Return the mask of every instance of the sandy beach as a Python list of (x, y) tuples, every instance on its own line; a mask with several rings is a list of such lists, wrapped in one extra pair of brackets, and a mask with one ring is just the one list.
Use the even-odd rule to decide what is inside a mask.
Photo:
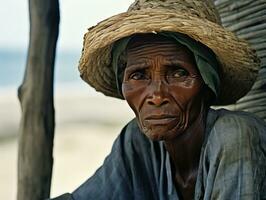
[[(110, 151), (113, 142), (122, 128), (129, 120), (133, 118), (133, 114), (127, 104), (123, 101), (109, 98), (95, 92), (74, 88), (76, 87), (66, 87), (62, 88), (56, 88), (55, 93), (56, 125), (55, 133), (53, 177), (51, 191), (51, 197), (57, 196), (65, 192), (71, 192), (92, 175), (95, 171), (102, 163)], [(12, 200), (16, 198), (17, 152), (17, 143), (20, 113), (20, 108), (19, 103), (16, 97), (16, 88), (0, 90), (1, 97), (0, 100), (0, 153), (1, 157), (0, 166), (0, 199)]]

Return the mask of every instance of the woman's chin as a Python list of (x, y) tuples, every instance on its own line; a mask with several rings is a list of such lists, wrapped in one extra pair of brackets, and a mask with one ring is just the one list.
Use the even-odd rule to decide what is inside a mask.
[(171, 140), (178, 136), (178, 130), (177, 132), (172, 130), (173, 131), (165, 130), (156, 130), (152, 129), (154, 130), (143, 131), (144, 134), (150, 139), (154, 141), (162, 141)]
[(144, 133), (148, 138), (154, 141), (159, 141), (164, 140), (165, 135), (164, 137), (162, 134), (150, 133), (148, 133), (150, 132), (146, 133), (148, 132)]
[(184, 127), (181, 127), (177, 125), (179, 123), (175, 121), (171, 121), (170, 123), (163, 124), (159, 124), (143, 123), (139, 122), (138, 124), (142, 132), (150, 139), (154, 141), (169, 140), (173, 139), (179, 135), (182, 134), (183, 130)]

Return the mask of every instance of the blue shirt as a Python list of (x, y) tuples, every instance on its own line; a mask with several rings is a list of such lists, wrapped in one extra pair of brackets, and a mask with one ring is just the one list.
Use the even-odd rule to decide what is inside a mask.
[[(212, 199), (252, 200), (266, 199), (266, 126), (264, 122), (250, 114), (242, 112), (235, 112), (224, 110), (214, 110), (210, 109), (208, 113), (204, 142), (201, 151), (200, 160), (195, 190), (194, 199), (214, 200)], [(71, 194), (66, 194), (57, 200), (88, 200), (92, 199), (103, 200), (128, 200), (132, 199), (141, 200), (176, 200), (181, 199), (178, 194), (174, 186), (170, 163), (170, 157), (164, 146), (163, 141), (151, 141), (140, 131), (135, 118), (125, 127), (114, 143), (110, 155), (108, 155), (103, 164), (90, 178)]]

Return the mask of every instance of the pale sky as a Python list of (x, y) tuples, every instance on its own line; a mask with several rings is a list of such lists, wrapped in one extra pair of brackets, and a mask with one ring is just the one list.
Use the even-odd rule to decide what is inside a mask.
[[(59, 38), (58, 43), (58, 48), (62, 50), (80, 50), (82, 46), (82, 42), (83, 34), (86, 32), (87, 28), (108, 17), (121, 12), (126, 11), (128, 6), (134, 1), (132, 0), (60, 0), (60, 13), (61, 17)], [(14, 48), (23, 49), (27, 48), (29, 31), (28, 6), (28, 0), (0, 0), (0, 28), (1, 26), (0, 35), (0, 48), (12, 49)]]

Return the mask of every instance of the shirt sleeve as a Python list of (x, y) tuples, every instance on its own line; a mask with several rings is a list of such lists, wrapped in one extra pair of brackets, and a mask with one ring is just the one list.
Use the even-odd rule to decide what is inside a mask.
[(263, 121), (244, 113), (238, 114), (232, 114), (232, 113), (220, 117), (215, 124), (210, 134), (206, 148), (204, 164), (204, 186), (205, 190), (204, 199), (230, 199), (241, 200), (262, 199), (266, 199), (266, 194), (265, 190), (266, 182), (266, 127)]
[(132, 199), (130, 195), (131, 194), (130, 189), (131, 191), (130, 182), (128, 176), (126, 162), (125, 163), (124, 149), (123, 151), (126, 142), (125, 139), (125, 133), (127, 129), (127, 125), (121, 132), (115, 141), (112, 147), (111, 153), (106, 157), (102, 166), (96, 171), (92, 177), (91, 177), (80, 186), (71, 194), (67, 193), (60, 196), (50, 200), (82, 200), (95, 199), (99, 200), (114, 199), (120, 200), (124, 199), (128, 199), (128, 200)]
[(95, 199), (99, 200), (114, 199), (132, 199), (130, 195), (131, 195), (131, 188), (127, 170), (127, 164), (125, 160), (125, 156), (123, 155), (124, 151), (123, 150), (126, 142), (125, 138), (125, 134), (127, 127), (125, 127), (117, 138), (114, 143), (110, 154), (106, 158), (103, 164), (95, 173), (92, 177), (91, 177), (84, 183), (72, 193), (73, 200), (80, 200)]

